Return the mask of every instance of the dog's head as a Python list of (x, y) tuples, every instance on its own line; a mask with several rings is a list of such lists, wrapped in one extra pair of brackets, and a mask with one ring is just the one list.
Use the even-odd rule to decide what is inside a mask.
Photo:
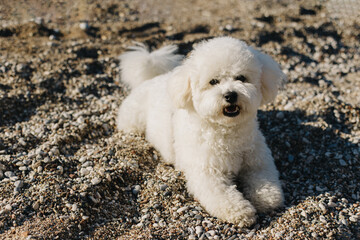
[(261, 53), (248, 46), (243, 41), (228, 37), (221, 37), (200, 43), (193, 51), (188, 59), (174, 71), (168, 87), (171, 96), (176, 107), (194, 110), (200, 117), (209, 121), (223, 125), (235, 125), (255, 117), (258, 107), (271, 101), (275, 98), (279, 87), (285, 78), (277, 63), (269, 56)]

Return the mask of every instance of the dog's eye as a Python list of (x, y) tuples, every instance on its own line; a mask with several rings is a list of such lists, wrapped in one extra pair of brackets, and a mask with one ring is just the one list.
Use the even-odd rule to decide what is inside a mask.
[(236, 80), (243, 82), (247, 82), (247, 78), (243, 75), (238, 75), (240, 76), (236, 76), (235, 79)]
[(219, 80), (215, 79), (213, 79), (209, 82), (211, 85), (215, 85), (219, 83)]

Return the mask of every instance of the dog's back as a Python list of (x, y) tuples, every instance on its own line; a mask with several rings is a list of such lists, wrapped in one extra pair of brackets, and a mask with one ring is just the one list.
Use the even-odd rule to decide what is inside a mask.
[(155, 51), (151, 52), (142, 44), (138, 44), (137, 46), (130, 47), (128, 52), (125, 53), (120, 56), (121, 81), (125, 83), (133, 89), (138, 86), (146, 80), (150, 79), (170, 71), (181, 63), (183, 56), (175, 54), (177, 50), (177, 46), (172, 45), (166, 46)]

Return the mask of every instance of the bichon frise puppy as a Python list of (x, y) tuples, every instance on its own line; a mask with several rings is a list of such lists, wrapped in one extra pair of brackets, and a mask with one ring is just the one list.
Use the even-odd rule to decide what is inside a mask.
[[(278, 65), (272, 58), (255, 50), (239, 40), (228, 37), (221, 37), (199, 43), (188, 58), (182, 61), (182, 56), (173, 53), (178, 49), (174, 46), (167, 46), (151, 53), (139, 45), (120, 57), (121, 61), (122, 80), (133, 89), (131, 93), (123, 102), (119, 110), (117, 121), (118, 128), (125, 132), (136, 132), (145, 133), (147, 139), (161, 154), (165, 162), (173, 165), (185, 174), (188, 190), (210, 214), (226, 221), (237, 224), (242, 227), (252, 225), (256, 219), (256, 211), (263, 212), (279, 207), (283, 202), (283, 193), (272, 155), (258, 126), (257, 113), (259, 106), (274, 99), (281, 84), (285, 77)], [(243, 187), (243, 193), (237, 189), (235, 182), (240, 182)]]

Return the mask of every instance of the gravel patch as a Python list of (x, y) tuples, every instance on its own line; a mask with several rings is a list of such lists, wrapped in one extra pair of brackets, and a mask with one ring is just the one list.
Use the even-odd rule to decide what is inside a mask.
[[(53, 0), (34, 7), (25, 2), (5, 4), (0, 7), (0, 155), (0, 239), (258, 239), (360, 239), (360, 217), (360, 29), (359, 22), (342, 19), (333, 19), (321, 1), (247, 1), (240, 4), (235, 1), (134, 1), (96, 1), (72, 4)], [(258, 116), (261, 127), (279, 170), (285, 196), (285, 207), (271, 213), (258, 215), (257, 222), (250, 228), (241, 228), (210, 216), (186, 190), (183, 174), (172, 167), (162, 163), (160, 154), (140, 135), (117, 132), (115, 124), (117, 109), (129, 91), (119, 80), (118, 57), (134, 40), (145, 43), (154, 48), (167, 44), (178, 44), (180, 53), (187, 54), (199, 40), (227, 34), (239, 38), (269, 54), (279, 62), (288, 77), (288, 82), (275, 101), (259, 110)], [(29, 9), (25, 14), (18, 9)]]

